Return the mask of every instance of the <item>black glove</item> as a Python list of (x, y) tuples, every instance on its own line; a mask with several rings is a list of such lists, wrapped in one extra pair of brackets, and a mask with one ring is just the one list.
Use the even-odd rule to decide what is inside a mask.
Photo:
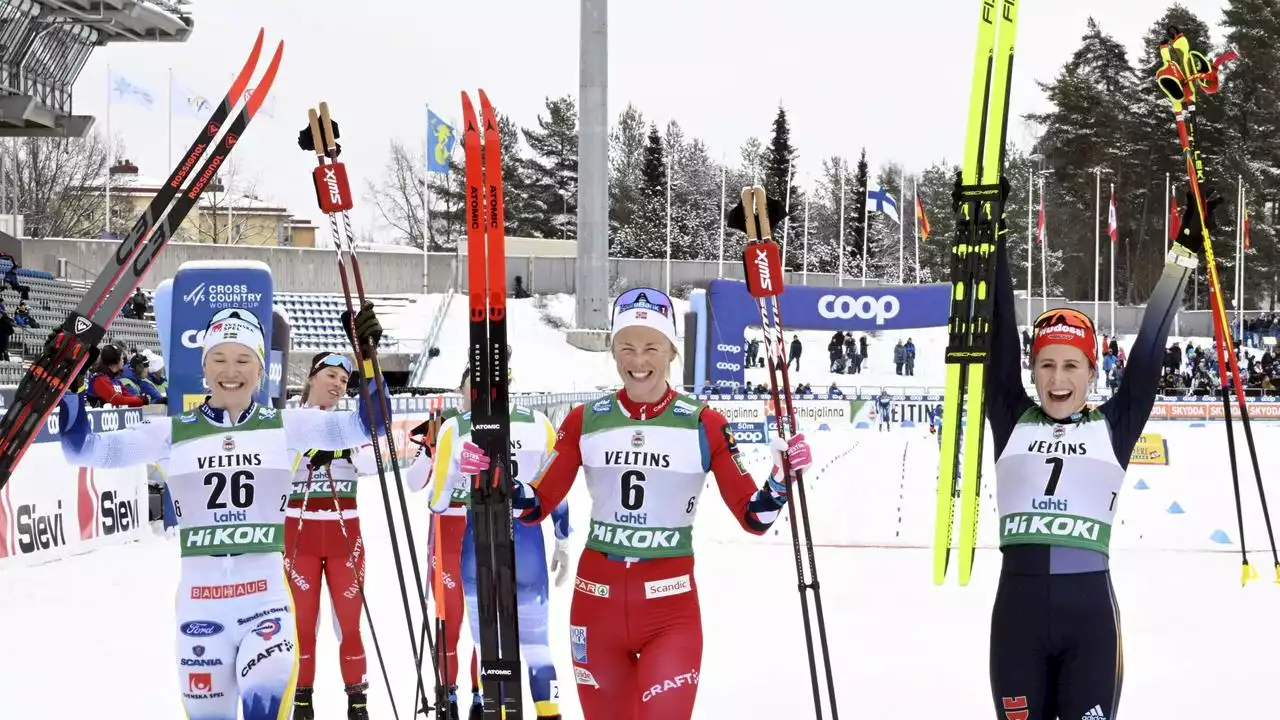
[(308, 464), (309, 469), (313, 471), (324, 467), (330, 465), (335, 458), (335, 452), (328, 450), (314, 450), (308, 453), (310, 458)]
[[(310, 124), (299, 132), (298, 141), (299, 147), (305, 151), (309, 151), (314, 152), (316, 149), (314, 145), (314, 138), (311, 132)], [(340, 155), (341, 149), (340, 144), (335, 141), (341, 137), (337, 121), (331, 118), (330, 123), (332, 130), (335, 149), (333, 157)]]
[(341, 316), (341, 323), (348, 336), (348, 340), (355, 346), (358, 337), (360, 349), (365, 350), (377, 347), (382, 334), (382, 328), (375, 314), (373, 303), (366, 300), (362, 307), (355, 317), (355, 338), (352, 337), (351, 318), (349, 311), (344, 311)]
[[(770, 197), (766, 197), (766, 209), (771, 231), (776, 231), (781, 225), (786, 216), (785, 205), (783, 201)], [(729, 209), (726, 218), (726, 226), (744, 232), (746, 228), (746, 218), (744, 204), (740, 200), (735, 206)]]
[[(1203, 235), (1201, 227), (1199, 209), (1193, 193), (1186, 191), (1184, 198), (1184, 207), (1176, 240), (1177, 243), (1196, 253), (1202, 252), (1204, 247)], [(1211, 232), (1217, 229), (1215, 214), (1217, 207), (1222, 203), (1223, 199), (1211, 185), (1201, 184), (1200, 188), (1202, 196), (1205, 200), (1206, 211), (1205, 216), (1205, 226)]]

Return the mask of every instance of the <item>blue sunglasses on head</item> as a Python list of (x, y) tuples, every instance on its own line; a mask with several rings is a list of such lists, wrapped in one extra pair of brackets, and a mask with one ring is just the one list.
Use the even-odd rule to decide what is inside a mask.
[(346, 371), (349, 375), (354, 373), (354, 365), (352, 361), (344, 355), (334, 353), (326, 355), (316, 362), (312, 369), (312, 375), (326, 367), (339, 367)]

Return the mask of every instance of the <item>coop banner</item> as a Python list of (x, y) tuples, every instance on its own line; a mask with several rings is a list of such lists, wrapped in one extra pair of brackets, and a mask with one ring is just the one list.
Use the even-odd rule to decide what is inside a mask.
[[(779, 298), (787, 330), (873, 331), (946, 326), (948, 318), (951, 288), (949, 283), (917, 286), (884, 288), (839, 288), (793, 285), (787, 287)], [(706, 372), (712, 384), (718, 387), (742, 387), (744, 379), (745, 328), (760, 325), (759, 305), (748, 293), (745, 283), (734, 280), (716, 280), (711, 282), (708, 292), (710, 316)], [(809, 348), (815, 356), (821, 355), (823, 348)]]

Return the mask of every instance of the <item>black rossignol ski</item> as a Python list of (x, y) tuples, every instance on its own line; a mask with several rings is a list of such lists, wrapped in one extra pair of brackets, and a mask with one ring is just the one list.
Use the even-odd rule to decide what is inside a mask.
[(505, 239), (500, 135), (495, 114), (483, 89), (479, 92), (483, 125), (478, 124), (469, 95), (462, 93), (465, 162), (468, 286), (470, 313), (470, 354), (472, 441), (491, 458), (491, 470), (474, 476), (471, 495), (472, 527), (475, 549), (480, 638), (480, 677), (483, 688), (483, 718), (513, 720), (522, 719), (523, 685), (521, 677), (511, 502), (510, 441), (510, 414), (508, 395), (505, 268)]
[[(741, 204), (731, 211), (727, 224), (745, 232), (747, 240), (744, 250), (744, 275), (749, 292), (757, 301), (764, 337), (765, 357), (769, 374), (769, 387), (778, 437), (788, 439), (798, 432), (789, 379), (788, 361), (780, 309), (780, 297), (784, 289), (784, 270), (779, 246), (772, 238), (772, 227), (783, 219), (785, 212), (782, 202), (767, 200), (764, 187), (743, 187)], [(817, 664), (808, 596), (811, 592), (832, 720), (839, 720), (836, 698), (805, 490), (801, 473), (793, 470), (785, 453), (782, 459), (783, 482), (792, 496), (787, 504), (796, 569), (815, 712), (818, 720), (824, 718), (821, 684)]]
[[(264, 31), (260, 30), (254, 48), (221, 104), (214, 111), (190, 149), (117, 248), (116, 254), (62, 325), (20, 383), (13, 404), (0, 421), (0, 489), (6, 485), (26, 451), (88, 358), (89, 349), (101, 342), (109, 326), (177, 228), (186, 217), (238, 141), (270, 91), (282, 57), (283, 44), (281, 40), (263, 76), (230, 126), (223, 124), (245, 92), (262, 50)], [(195, 173), (191, 171), (213, 145), (211, 156)]]

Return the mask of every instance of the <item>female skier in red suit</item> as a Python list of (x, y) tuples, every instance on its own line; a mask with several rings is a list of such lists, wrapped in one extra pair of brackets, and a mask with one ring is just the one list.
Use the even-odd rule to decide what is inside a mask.
[(585, 720), (686, 720), (692, 716), (699, 677), (703, 638), (693, 558), (692, 529), (698, 502), (708, 472), (713, 474), (722, 499), (746, 532), (764, 534), (786, 502), (788, 487), (780, 469), (782, 453), (788, 453), (792, 468), (802, 470), (811, 463), (809, 447), (801, 435), (773, 444), (774, 470), (759, 487), (747, 472), (726, 420), (719, 412), (673, 390), (668, 383), (670, 363), (676, 358), (677, 339), (672, 302), (662, 292), (645, 287), (624, 292), (613, 306), (612, 351), (624, 389), (573, 409), (560, 426), (555, 449), (532, 485), (518, 485), (515, 503), (526, 523), (539, 523), (562, 503), (581, 467), (593, 501), (586, 547), (579, 561), (570, 618), (570, 636), (575, 681)]
[[(327, 582), (334, 624), (339, 640), (340, 668), (348, 700), (348, 720), (368, 720), (366, 658), (361, 635), (361, 615), (365, 554), (356, 507), (356, 489), (359, 476), (377, 472), (370, 446), (338, 452), (312, 451), (298, 458), (293, 489), (286, 512), (285, 562), (296, 607), (299, 669), (293, 720), (310, 720), (315, 717), (312, 703), (322, 575)], [(331, 411), (344, 396), (354, 366), (348, 358), (338, 353), (322, 352), (314, 356), (302, 399), (303, 406)]]

